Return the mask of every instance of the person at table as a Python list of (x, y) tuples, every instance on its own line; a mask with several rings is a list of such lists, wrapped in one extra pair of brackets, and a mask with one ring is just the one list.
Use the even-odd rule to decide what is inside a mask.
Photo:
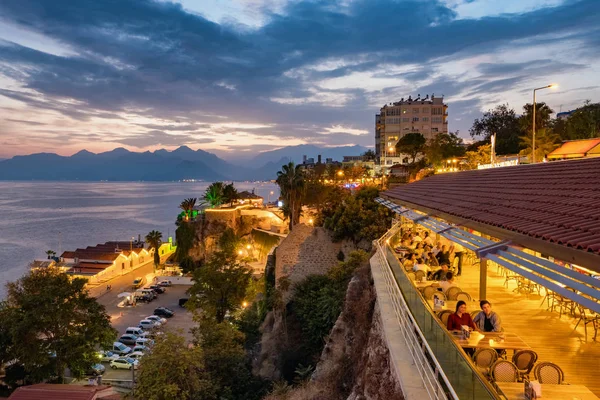
[(480, 331), (487, 332), (499, 332), (503, 331), (500, 318), (498, 314), (492, 310), (492, 306), (490, 302), (486, 300), (480, 300), (480, 307), (482, 311), (477, 314), (473, 320), (476, 325)]
[(441, 249), (441, 243), (439, 242), (438, 241), (432, 249), (432, 253), (437, 257)]
[(412, 241), (415, 243), (422, 242), (423, 239), (422, 238), (419, 234), (418, 232), (413, 236)]
[(416, 256), (416, 255), (412, 253), (405, 257), (405, 258), (403, 262), (403, 266), (404, 266), (406, 270), (412, 270), (417, 261)]
[(446, 264), (442, 264), (439, 269), (434, 272), (431, 276), (431, 280), (437, 281), (441, 281), (446, 280), (446, 276), (449, 271), (448, 265)]
[(424, 239), (423, 238), (423, 243), (429, 246), (433, 247), (434, 242), (429, 233), (430, 232), (425, 232)]
[(424, 251), (423, 247), (423, 243), (421, 242), (417, 242), (416, 245), (414, 252), (417, 256), (418, 257), (422, 257)]
[(438, 253), (436, 257), (437, 258), (439, 263), (441, 264), (443, 263), (450, 264), (450, 253), (446, 245), (442, 245), (441, 249)]
[(456, 309), (455, 313), (451, 314), (448, 319), (447, 324), (447, 329), (450, 331), (461, 331), (463, 326), (468, 326), (472, 330), (478, 330), (470, 315), (467, 311), (467, 307), (465, 302), (461, 300), (457, 302)]
[(438, 261), (435, 257), (431, 251), (430, 251), (426, 253), (425, 261), (432, 267), (439, 267), (440, 265)]
[(452, 272), (448, 271), (446, 274), (446, 280), (442, 280), (440, 283), (440, 287), (444, 293), (445, 294), (450, 287), (456, 287), (457, 285), (454, 279), (454, 275)]
[(425, 264), (423, 259), (419, 257), (413, 267), (413, 271), (415, 272), (419, 271), (423, 271), (426, 275), (431, 272), (431, 271), (430, 267), (426, 264)]

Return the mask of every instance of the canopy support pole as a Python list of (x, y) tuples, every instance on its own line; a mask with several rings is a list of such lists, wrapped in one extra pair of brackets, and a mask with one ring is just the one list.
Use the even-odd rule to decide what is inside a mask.
[(479, 295), (479, 299), (481, 300), (486, 299), (487, 279), (487, 261), (489, 261), (485, 258), (480, 259), (480, 266)]

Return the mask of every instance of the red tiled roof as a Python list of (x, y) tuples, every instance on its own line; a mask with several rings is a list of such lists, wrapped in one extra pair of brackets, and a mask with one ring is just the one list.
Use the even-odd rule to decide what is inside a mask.
[(413, 183), (393, 188), (382, 194), (399, 203), (406, 202), (469, 220), (502, 228), (558, 244), (600, 254), (600, 158), (586, 159), (545, 163), (435, 175)]
[[(57, 384), (35, 384), (35, 385), (19, 387), (9, 398), (9, 400), (90, 400), (94, 399), (96, 395), (109, 394), (114, 393), (114, 389), (109, 386), (88, 386)], [(97, 397), (101, 399), (103, 397)]]

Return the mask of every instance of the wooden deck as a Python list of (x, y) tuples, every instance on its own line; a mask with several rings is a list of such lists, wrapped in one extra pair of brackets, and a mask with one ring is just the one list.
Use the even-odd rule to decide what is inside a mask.
[[(587, 386), (595, 395), (600, 396), (600, 374), (598, 370), (600, 366), (600, 331), (596, 342), (592, 340), (594, 334), (592, 325), (588, 325), (588, 338), (586, 342), (583, 325), (581, 323), (575, 332), (573, 331), (578, 319), (568, 314), (559, 318), (559, 312), (546, 311), (546, 304), (540, 306), (544, 293), (543, 289), (541, 296), (537, 294), (523, 294), (515, 292), (516, 284), (515, 280), (508, 282), (508, 289), (504, 285), (504, 277), (500, 276), (495, 265), (488, 263), (487, 292), (487, 299), (492, 304), (493, 310), (500, 315), (505, 331), (518, 335), (538, 353), (538, 361), (548, 361), (556, 363), (563, 369), (567, 383)], [(456, 278), (460, 288), (469, 293), (476, 300), (479, 296), (479, 265), (464, 266), (462, 276)]]

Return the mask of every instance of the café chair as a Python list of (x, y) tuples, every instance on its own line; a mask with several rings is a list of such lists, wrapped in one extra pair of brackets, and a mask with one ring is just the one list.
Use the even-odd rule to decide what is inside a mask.
[(428, 286), (423, 289), (423, 297), (426, 299), (430, 299), (437, 291), (437, 289), (432, 286)]
[(448, 320), (450, 316), (453, 312), (450, 310), (444, 310), (438, 313), (438, 317), (441, 321), (445, 328), (447, 326)]
[(549, 362), (541, 362), (536, 364), (533, 370), (534, 377), (542, 384), (555, 384), (557, 385), (564, 384), (564, 373), (561, 368), (557, 365), (553, 363)]
[(407, 274), (409, 279), (412, 281), (415, 281), (415, 274), (411, 272)]
[(461, 300), (467, 302), (472, 301), (472, 299), (470, 295), (468, 293), (464, 292), (460, 292), (456, 294), (455, 299), (455, 300), (459, 301)]
[(587, 340), (587, 325), (591, 323), (594, 330), (594, 335), (593, 340), (596, 340), (597, 334), (600, 327), (600, 314), (594, 312), (590, 310), (579, 304), (577, 304), (577, 309), (578, 307), (580, 317), (573, 331), (574, 332), (576, 330), (580, 323), (584, 322), (583, 323), (585, 334), (586, 342)]
[(447, 299), (443, 292), (437, 291), (434, 292), (431, 298), (434, 302), (436, 297), (439, 300), (447, 300)]
[(531, 350), (519, 350), (514, 353), (512, 358), (512, 362), (517, 366), (521, 380), (524, 376), (528, 376), (538, 358), (537, 353)]
[(473, 319), (482, 311), (476, 310), (475, 311), (471, 311), (470, 314), (472, 319)]
[(462, 292), (462, 289), (458, 288), (460, 287), (451, 286), (446, 292), (446, 296), (448, 299), (449, 300), (456, 300), (456, 296), (457, 294)]
[(421, 270), (419, 270), (415, 272), (415, 278), (417, 282), (423, 281), (421, 280), (426, 277), (425, 272)]
[(503, 359), (499, 359), (492, 365), (491, 370), (491, 375), (494, 382), (518, 382), (519, 374), (517, 366), (511, 362)]
[(473, 356), (473, 360), (477, 368), (481, 373), (485, 375), (489, 375), (491, 368), (498, 359), (498, 354), (495, 350), (488, 348), (480, 348), (476, 350)]

